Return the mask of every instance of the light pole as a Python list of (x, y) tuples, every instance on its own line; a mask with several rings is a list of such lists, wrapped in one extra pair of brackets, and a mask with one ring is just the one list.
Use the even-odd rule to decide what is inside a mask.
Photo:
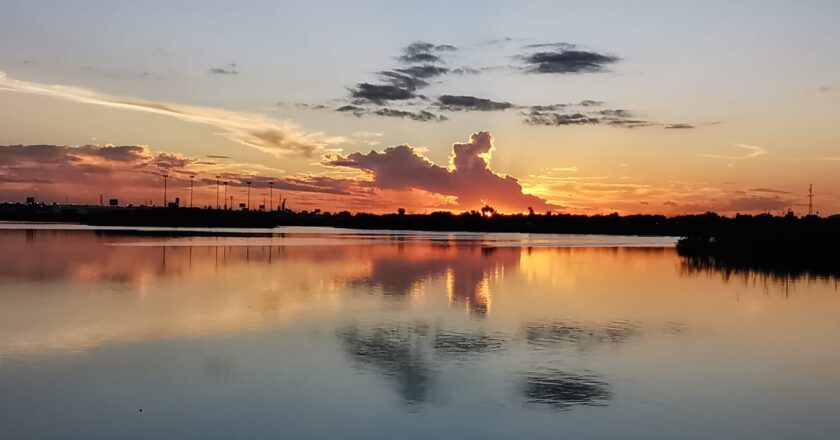
[(228, 183), (226, 180), (224, 183), (223, 181), (224, 189), (224, 198), (225, 202), (224, 205), (224, 209), (227, 210), (228, 208), (228, 202), (227, 204), (228, 198), (227, 191)]
[(270, 203), (268, 209), (269, 212), (273, 211), (273, 188), (274, 182), (268, 182), (270, 189)]
[(250, 210), (250, 191), (252, 182), (250, 181), (246, 181), (247, 187), (247, 210), (251, 211)]
[(165, 173), (163, 174), (164, 182), (164, 189), (163, 206), (167, 208), (167, 180), (169, 176), (169, 175)]
[(218, 210), (220, 206), (219, 201), (219, 192), (220, 180), (218, 180), (222, 177), (217, 175), (216, 177), (217, 181), (216, 201), (216, 209)]
[(190, 175), (190, 208), (194, 207), (193, 206), (193, 199), (194, 181), (195, 175)]

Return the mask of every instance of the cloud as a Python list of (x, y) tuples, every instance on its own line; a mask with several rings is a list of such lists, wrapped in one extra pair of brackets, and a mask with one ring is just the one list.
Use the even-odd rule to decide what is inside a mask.
[(367, 83), (359, 83), (356, 88), (351, 90), (351, 96), (355, 99), (361, 101), (367, 101), (378, 104), (382, 104), (387, 101), (398, 100), (408, 100), (416, 97), (412, 90), (407, 88), (393, 85), (378, 85)]
[(528, 48), (541, 48), (552, 47), (554, 51), (540, 51), (520, 57), (526, 62), (526, 69), (531, 72), (536, 73), (565, 74), (593, 73), (607, 71), (607, 65), (617, 63), (621, 59), (614, 56), (591, 51), (579, 50), (575, 45), (567, 43), (551, 43), (526, 46)]
[(166, 103), (131, 98), (115, 97), (87, 89), (67, 86), (42, 84), (11, 79), (0, 71), (0, 92), (10, 92), (32, 94), (82, 103), (138, 112), (162, 115), (188, 122), (209, 125), (222, 131), (221, 135), (233, 141), (276, 156), (291, 153), (295, 153), (310, 157), (315, 152), (346, 141), (339, 137), (329, 137), (322, 133), (305, 131), (293, 123), (270, 118), (262, 114), (241, 112), (208, 107)]
[(402, 62), (411, 64), (414, 63), (436, 63), (442, 61), (438, 53), (455, 51), (458, 49), (454, 46), (445, 44), (437, 45), (426, 42), (415, 42), (403, 48), (403, 53), (397, 58)]
[(702, 157), (718, 159), (737, 160), (750, 159), (767, 154), (768, 152), (762, 148), (757, 146), (750, 145), (738, 143), (731, 144), (738, 148), (745, 149), (749, 152), (740, 156), (727, 155), (707, 154), (699, 154), (698, 156)]
[(471, 96), (455, 95), (443, 95), (438, 98), (437, 104), (442, 110), (457, 111), (498, 111), (512, 108), (514, 105), (509, 102), (498, 102), (483, 98), (479, 98)]
[(754, 196), (752, 197), (744, 197), (736, 198), (719, 207), (719, 210), (723, 212), (734, 212), (765, 211), (783, 209), (791, 206), (791, 201), (775, 197)]
[(435, 164), (408, 145), (403, 145), (387, 148), (381, 152), (372, 151), (367, 154), (353, 153), (346, 156), (334, 155), (324, 157), (324, 164), (328, 166), (353, 168), (363, 171), (372, 177), (371, 185), (381, 189), (415, 189), (457, 198), (457, 205), (462, 209), (477, 209), (486, 202), (502, 210), (523, 211), (529, 206), (539, 211), (556, 209), (557, 207), (536, 196), (523, 193), (523, 188), (516, 178), (495, 173), (488, 167), (494, 145), (488, 132), (477, 132), (471, 136), (469, 142), (453, 144), (449, 168)]
[(834, 87), (831, 85), (827, 84), (818, 87), (817, 90), (821, 92), (830, 92), (834, 90)]
[(682, 123), (675, 123), (673, 124), (668, 124), (664, 127), (667, 129), (691, 129), (695, 128), (695, 126), (690, 124)]
[(335, 110), (339, 112), (351, 113), (358, 118), (367, 115), (373, 115), (385, 117), (390, 117), (406, 119), (422, 122), (442, 122), (448, 120), (447, 116), (437, 115), (426, 110), (421, 110), (416, 112), (390, 108), (383, 108), (371, 109), (354, 105), (344, 105)]
[(449, 69), (443, 67), (431, 65), (422, 65), (420, 66), (411, 66), (411, 67), (395, 69), (396, 71), (410, 76), (416, 78), (430, 78), (443, 75), (449, 72)]
[(231, 63), (226, 65), (222, 67), (213, 67), (208, 70), (208, 73), (220, 75), (237, 75), (241, 72), (239, 72), (235, 63)]
[(675, 124), (667, 125), (639, 118), (635, 112), (623, 109), (607, 109), (592, 111), (587, 111), (583, 109), (577, 109), (580, 111), (563, 111), (573, 106), (582, 107), (595, 107), (604, 104), (599, 101), (582, 101), (577, 104), (560, 104), (536, 106), (529, 107), (530, 112), (522, 112), (525, 117), (524, 122), (529, 125), (556, 126), (591, 125), (605, 125), (630, 129), (635, 128), (655, 126), (663, 126), (670, 129), (681, 128), (694, 128), (686, 124)]
[(263, 167), (257, 164), (218, 163), (168, 152), (153, 152), (148, 147), (135, 145), (123, 146), (99, 145), (69, 146), (49, 145), (0, 145), (0, 181), (16, 185), (3, 188), (2, 198), (15, 197), (31, 193), (36, 185), (39, 198), (45, 200), (63, 200), (70, 194), (77, 203), (81, 197), (93, 202), (102, 193), (127, 201), (146, 202), (151, 198), (160, 202), (161, 174), (168, 173), (171, 193), (177, 195), (177, 189), (189, 186), (189, 175), (214, 176), (195, 179), (197, 193), (207, 188), (205, 200), (215, 200), (216, 175), (220, 177), (232, 187), (245, 186), (247, 181), (252, 181), (255, 187), (266, 187), (269, 181), (274, 182), (274, 189), (311, 193), (341, 195), (358, 195), (368, 191), (357, 179), (319, 175), (270, 176), (283, 171)]
[(567, 114), (552, 112), (543, 112), (534, 110), (526, 115), (524, 122), (529, 125), (559, 126), (578, 125), (591, 125), (600, 123), (600, 118), (580, 113), (573, 113)]
[(789, 191), (780, 190), (771, 188), (750, 188), (749, 191), (756, 192), (764, 193), (779, 194), (791, 194), (791, 192)]

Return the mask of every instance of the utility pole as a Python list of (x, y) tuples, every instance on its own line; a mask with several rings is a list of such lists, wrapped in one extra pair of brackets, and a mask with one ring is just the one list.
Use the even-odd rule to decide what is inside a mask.
[(193, 206), (193, 193), (194, 187), (193, 187), (195, 175), (190, 175), (190, 208), (194, 207)]
[(813, 207), (813, 201), (814, 197), (813, 190), (813, 185), (809, 184), (808, 198), (809, 198), (808, 214), (809, 216), (813, 215), (814, 212)]
[(274, 183), (273, 181), (268, 183), (270, 188), (270, 203), (268, 209), (269, 212), (273, 211), (273, 187)]
[(219, 196), (220, 178), (222, 177), (217, 175), (216, 177), (217, 181), (216, 202), (216, 209), (218, 210), (220, 206), (219, 201)]
[(246, 181), (247, 187), (247, 210), (251, 211), (250, 210), (250, 191), (252, 182), (250, 181)]
[(163, 174), (164, 182), (164, 191), (163, 206), (166, 207), (167, 207), (167, 180), (169, 176), (167, 173)]

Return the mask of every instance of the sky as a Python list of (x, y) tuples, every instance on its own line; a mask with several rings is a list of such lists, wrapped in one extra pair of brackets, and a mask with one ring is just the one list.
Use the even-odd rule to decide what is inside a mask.
[(0, 0), (0, 200), (21, 201), (28, 195), (49, 202), (98, 203), (101, 196), (135, 204), (163, 203), (163, 174), (167, 174), (167, 197), (189, 204), (191, 179), (194, 206), (216, 206), (218, 181), (236, 206), (247, 199), (247, 182), (251, 182), (252, 205), (285, 200), (287, 208), (379, 212), (467, 211), (489, 204), (503, 212), (636, 213), (683, 214), (712, 210), (723, 213), (808, 212), (807, 187), (813, 183), (815, 209), (822, 214), (840, 213), (840, 26), (840, 3), (833, 1), (591, 1), (453, 1), (396, 2), (374, 1), (82, 1)]

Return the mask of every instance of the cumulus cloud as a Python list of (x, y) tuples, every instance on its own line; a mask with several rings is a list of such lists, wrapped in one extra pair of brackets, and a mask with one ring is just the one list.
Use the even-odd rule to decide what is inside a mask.
[(164, 103), (131, 98), (117, 97), (82, 88), (13, 80), (0, 71), (0, 92), (13, 92), (39, 95), (81, 103), (166, 116), (189, 122), (207, 125), (221, 130), (222, 135), (233, 141), (259, 150), (277, 156), (289, 153), (296, 153), (311, 157), (315, 152), (346, 141), (339, 137), (331, 137), (319, 132), (307, 132), (292, 123), (270, 118), (263, 114), (240, 112), (209, 107)]
[(438, 98), (437, 105), (442, 109), (452, 111), (498, 111), (512, 108), (514, 105), (509, 102), (505, 102), (493, 101), (488, 99), (462, 95), (443, 95)]
[(619, 61), (618, 57), (592, 51), (580, 50), (575, 45), (567, 43), (550, 43), (526, 46), (527, 48), (536, 49), (549, 48), (554, 49), (549, 51), (540, 51), (522, 56), (528, 71), (535, 73), (564, 74), (572, 74), (602, 72), (607, 70), (607, 65), (613, 64)]
[(462, 209), (477, 209), (486, 202), (502, 210), (523, 211), (529, 206), (537, 210), (552, 210), (558, 208), (539, 197), (524, 193), (522, 186), (516, 178), (493, 172), (489, 167), (493, 146), (492, 138), (488, 132), (477, 132), (471, 136), (469, 142), (453, 144), (449, 167), (443, 167), (432, 162), (411, 146), (403, 145), (387, 148), (381, 152), (353, 153), (345, 156), (337, 155), (325, 157), (324, 165), (359, 169), (372, 177), (371, 185), (383, 189), (415, 189), (443, 195), (456, 197), (458, 206)]

